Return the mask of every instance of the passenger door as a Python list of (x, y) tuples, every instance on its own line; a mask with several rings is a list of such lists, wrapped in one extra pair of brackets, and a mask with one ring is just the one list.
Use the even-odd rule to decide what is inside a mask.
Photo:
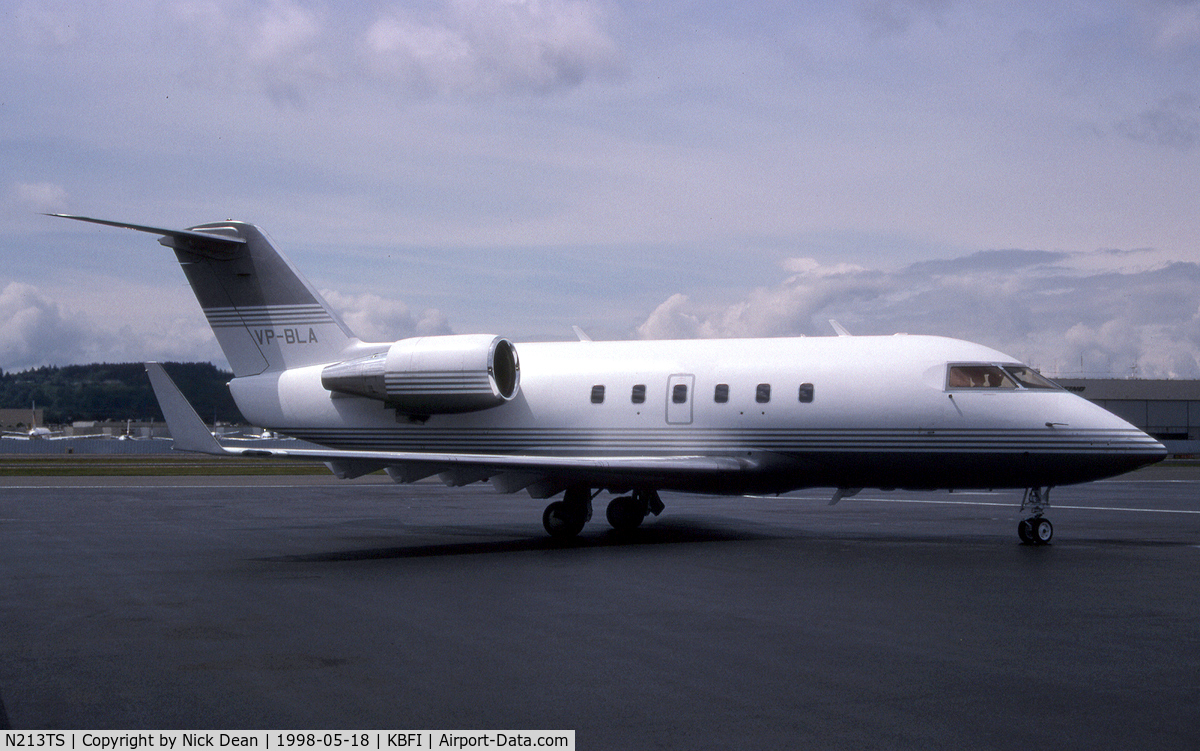
[(669, 376), (666, 398), (666, 421), (671, 424), (690, 424), (692, 420), (692, 403), (694, 388), (694, 375), (688, 374), (678, 374)]

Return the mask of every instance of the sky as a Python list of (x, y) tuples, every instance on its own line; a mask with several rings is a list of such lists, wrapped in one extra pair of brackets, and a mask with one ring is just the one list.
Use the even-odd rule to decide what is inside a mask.
[(328, 0), (137, 0), (70, 2), (14, 0), (0, 13), (0, 370), (16, 371), (47, 364), (224, 359), (173, 257), (149, 235), (42, 216), (53, 211), (180, 228), (239, 218), (261, 226), (364, 339), (387, 341), (428, 333), (491, 333), (519, 341), (572, 339), (577, 324), (594, 339), (832, 335), (831, 317), (856, 334), (936, 334), (978, 341), (1059, 377), (1200, 378), (1200, 1), (959, 3), (952, 0), (868, 0), (812, 3), (625, 0), (435, 0), (339, 3)]

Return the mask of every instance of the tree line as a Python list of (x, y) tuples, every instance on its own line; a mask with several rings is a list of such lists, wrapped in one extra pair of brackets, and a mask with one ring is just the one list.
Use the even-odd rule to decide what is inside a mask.
[[(98, 364), (42, 367), (15, 373), (0, 372), (0, 407), (14, 409), (37, 407), (44, 410), (44, 422), (48, 424), (68, 424), (74, 421), (150, 421), (162, 421), (163, 417), (143, 365), (139, 363), (109, 364)], [(167, 372), (206, 422), (245, 423), (232, 398), (226, 384), (234, 375), (209, 363), (163, 363)]]

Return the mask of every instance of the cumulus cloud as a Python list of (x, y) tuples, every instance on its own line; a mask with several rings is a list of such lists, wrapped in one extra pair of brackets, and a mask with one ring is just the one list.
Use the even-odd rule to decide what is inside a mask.
[(383, 10), (364, 8), (335, 16), (306, 0), (232, 0), (225, 2), (180, 1), (171, 6), (171, 29), (176, 38), (178, 59), (186, 60), (183, 76), (190, 84), (208, 87), (255, 87), (278, 105), (304, 109), (315, 92), (357, 82), (366, 74), (373, 86), (385, 86), (404, 95), (444, 93), (486, 94), (531, 92), (550, 93), (573, 87), (590, 77), (621, 71), (624, 60), (607, 27), (607, 17), (600, 4), (583, 0), (443, 0), (413, 8), (396, 6)]
[(307, 106), (306, 92), (317, 86), (336, 80), (340, 75), (335, 61), (345, 56), (345, 45), (332, 33), (320, 12), (296, 0), (269, 0), (265, 2), (233, 3), (209, 2), (178, 2), (170, 6), (177, 43), (175, 48), (177, 59), (188, 61), (182, 75), (189, 83), (225, 87), (253, 86), (277, 105), (298, 108)]
[(77, 354), (90, 339), (85, 317), (68, 312), (55, 301), (48, 298), (32, 285), (12, 281), (0, 291), (0, 363), (7, 371), (57, 362), (66, 363), (76, 362)]
[(675, 295), (659, 306), (637, 330), (640, 338), (708, 338), (788, 335), (805, 331), (816, 316), (834, 302), (870, 299), (884, 292), (883, 277), (870, 269), (850, 264), (823, 265), (811, 258), (795, 258), (784, 261), (783, 268), (794, 273), (777, 286), (756, 288), (741, 302), (710, 310), (696, 305), (683, 295)]
[[(96, 298), (86, 292), (72, 294), (71, 299), (79, 308), (59, 303), (58, 296), (36, 286), (19, 282), (10, 282), (0, 290), (0, 368), (11, 371), (47, 365), (79, 364), (93, 362), (186, 361), (211, 361), (224, 365), (223, 356), (205, 319), (196, 313), (173, 314), (144, 294), (121, 296), (124, 290)], [(132, 307), (124, 302), (131, 299), (146, 302)]]
[(409, 337), (448, 334), (452, 333), (446, 317), (436, 309), (427, 309), (415, 316), (406, 304), (398, 300), (386, 299), (372, 293), (351, 295), (325, 289), (322, 294), (334, 309), (339, 312), (343, 320), (353, 333), (364, 341), (387, 342)]
[(921, 262), (892, 272), (855, 266), (825, 267), (809, 259), (789, 259), (782, 266), (793, 273), (774, 286), (755, 289), (742, 300), (727, 305), (707, 307), (677, 293), (664, 302), (636, 329), (641, 339), (829, 334), (828, 319), (836, 318), (857, 334), (919, 333), (951, 336), (988, 344), (1056, 375), (1171, 377), (1200, 377), (1200, 264), (1179, 262), (1150, 268), (1096, 269), (1096, 256), (1112, 259), (1111, 251), (1077, 254), (1011, 250), (979, 253), (961, 258)]
[(611, 74), (621, 68), (622, 60), (617, 46), (605, 27), (606, 19), (597, 4), (573, 0), (451, 0), (433, 18), (423, 19), (397, 13), (381, 16), (364, 35), (363, 53), (369, 67), (380, 76), (398, 82), (404, 90), (426, 93), (490, 93), (520, 91), (549, 92), (575, 86), (590, 76)]

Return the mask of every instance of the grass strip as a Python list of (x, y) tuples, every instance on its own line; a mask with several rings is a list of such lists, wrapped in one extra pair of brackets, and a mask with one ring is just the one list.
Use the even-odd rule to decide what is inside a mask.
[(284, 460), (255, 457), (215, 457), (167, 455), (9, 455), (0, 457), (0, 477), (39, 476), (167, 476), (276, 475), (326, 475), (329, 471), (324, 465), (316, 462), (298, 460)]

